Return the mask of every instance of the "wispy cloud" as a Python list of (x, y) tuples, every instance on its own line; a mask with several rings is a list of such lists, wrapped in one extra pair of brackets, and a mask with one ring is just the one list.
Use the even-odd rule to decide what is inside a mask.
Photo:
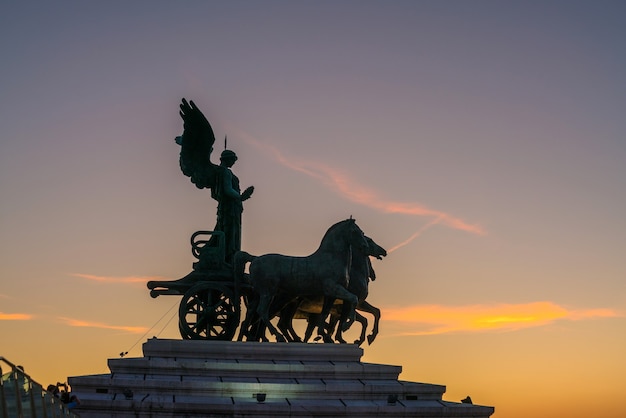
[(0, 312), (0, 321), (14, 321), (29, 320), (33, 319), (34, 316), (30, 314), (16, 313), (8, 313)]
[(147, 276), (100, 276), (88, 274), (77, 273), (73, 273), (72, 276), (94, 281), (105, 283), (133, 284), (144, 284), (149, 281), (156, 280), (169, 280), (163, 277)]
[(58, 318), (67, 325), (74, 327), (82, 327), (95, 328), (116, 330), (128, 332), (133, 333), (143, 333), (147, 331), (148, 327), (132, 326), (112, 325), (99, 322), (87, 321), (64, 317), (60, 317)]
[(357, 182), (343, 171), (320, 162), (295, 158), (291, 156), (287, 157), (280, 151), (268, 144), (264, 143), (245, 133), (239, 133), (246, 141), (265, 153), (284, 166), (317, 179), (342, 196), (356, 203), (387, 213), (395, 213), (416, 216), (430, 217), (436, 219), (435, 223), (444, 225), (451, 228), (475, 234), (482, 235), (486, 233), (483, 228), (475, 224), (470, 224), (459, 218), (447, 213), (426, 207), (418, 203), (402, 202), (387, 199), (378, 192)]
[(410, 243), (421, 235), (425, 231), (431, 227), (439, 223), (442, 218), (438, 217), (423, 226), (417, 231), (404, 241), (394, 246), (386, 252), (391, 253), (400, 248), (405, 246)]
[(461, 332), (480, 332), (501, 330), (510, 331), (547, 325), (559, 320), (570, 320), (574, 321), (597, 318), (623, 317), (623, 313), (610, 309), (568, 309), (553, 302), (543, 301), (523, 304), (474, 305), (462, 306), (421, 305), (398, 308), (391, 308), (383, 309), (383, 315), (386, 321), (394, 321), (403, 324), (406, 330), (402, 335), (428, 335)]

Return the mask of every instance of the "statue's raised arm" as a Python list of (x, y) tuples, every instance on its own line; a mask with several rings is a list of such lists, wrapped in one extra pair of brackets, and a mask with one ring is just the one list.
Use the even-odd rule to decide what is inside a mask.
[(183, 120), (183, 135), (176, 138), (176, 143), (181, 144), (180, 161), (180, 166), (184, 175), (188, 176), (195, 185), (199, 188), (214, 188), (216, 181), (218, 167), (210, 162), (210, 156), (215, 142), (215, 138), (213, 130), (207, 119), (192, 100), (188, 102), (183, 98), (180, 107), (180, 114)]

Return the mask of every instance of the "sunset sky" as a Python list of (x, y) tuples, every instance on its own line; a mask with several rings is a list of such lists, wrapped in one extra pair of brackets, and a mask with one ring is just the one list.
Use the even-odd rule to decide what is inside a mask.
[(128, 350), (128, 356), (141, 356), (141, 345), (148, 337), (180, 338), (176, 322), (179, 296), (149, 297), (147, 280), (175, 280), (191, 272), (190, 234), (215, 226), (216, 203), (180, 172), (175, 137), (183, 131), (177, 107), (182, 97), (194, 100), (214, 126), (219, 153), (224, 135), (239, 158), (233, 169), (244, 187), (255, 185), (255, 194), (244, 204), (242, 248), (251, 253), (311, 254), (330, 225), (350, 217), (390, 255), (373, 263), (377, 276), (367, 300), (382, 309), (381, 331), (373, 346), (365, 346), (364, 362), (403, 365), (401, 379), (447, 385), (444, 399), (458, 402), (469, 394), (475, 403), (496, 406), (495, 418), (626, 417), (626, 64), (626, 1), (350, 1), (292, 2), (116, 1), (1, 2), (0, 15), (0, 353), (45, 386), (70, 376), (108, 372), (106, 360)]

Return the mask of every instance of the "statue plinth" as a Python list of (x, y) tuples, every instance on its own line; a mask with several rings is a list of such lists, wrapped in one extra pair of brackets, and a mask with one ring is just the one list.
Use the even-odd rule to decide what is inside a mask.
[(68, 381), (82, 402), (77, 412), (84, 418), (127, 416), (175, 417), (179, 416), (216, 417), (239, 416), (260, 417), (278, 416), (381, 417), (465, 417), (488, 418), (494, 413), (493, 407), (442, 401), (446, 386), (397, 380), (403, 368), (399, 366), (365, 363), (360, 361), (364, 350), (352, 344), (313, 344), (149, 339), (143, 346), (144, 357), (108, 359), (110, 374), (69, 377)]

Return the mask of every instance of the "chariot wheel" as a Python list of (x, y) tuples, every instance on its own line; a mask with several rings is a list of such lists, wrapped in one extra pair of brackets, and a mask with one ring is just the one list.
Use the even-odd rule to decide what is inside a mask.
[(231, 340), (233, 339), (240, 321), (240, 300), (236, 297), (232, 289), (219, 283), (203, 282), (192, 287), (183, 295), (179, 308), (179, 329), (183, 339)]

